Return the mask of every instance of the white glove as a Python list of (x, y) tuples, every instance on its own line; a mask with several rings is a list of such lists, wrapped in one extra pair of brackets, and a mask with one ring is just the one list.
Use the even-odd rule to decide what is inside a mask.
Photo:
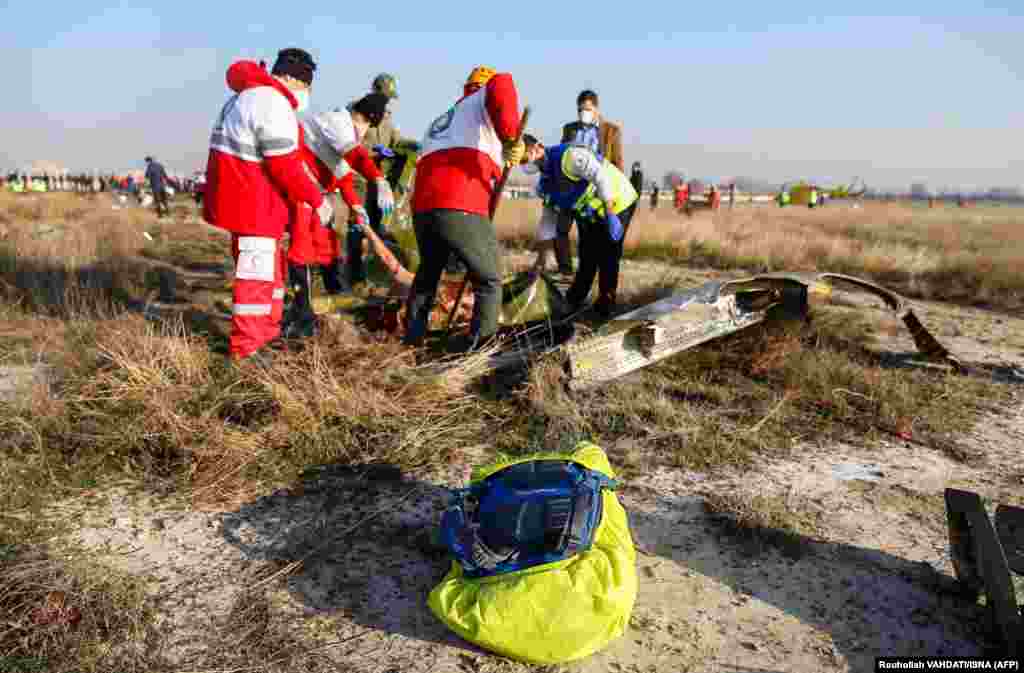
[(326, 195), (320, 207), (316, 209), (321, 224), (326, 227), (330, 227), (334, 212), (334, 210), (330, 203), (330, 200)]
[(363, 229), (367, 228), (369, 225), (369, 217), (365, 208), (361, 205), (355, 205), (351, 209), (355, 215), (357, 227), (358, 226)]
[(389, 182), (384, 178), (380, 178), (376, 180), (377, 192), (377, 204), (382, 213), (382, 218), (386, 218), (393, 212), (395, 205), (395, 200)]

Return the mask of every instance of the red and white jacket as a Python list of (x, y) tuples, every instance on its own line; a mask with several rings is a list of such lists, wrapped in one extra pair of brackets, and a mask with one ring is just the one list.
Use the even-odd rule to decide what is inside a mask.
[(212, 132), (207, 168), (207, 183), (204, 201), (204, 219), (209, 223), (237, 234), (280, 239), (288, 225), (291, 204), (304, 203), (318, 209), (324, 199), (320, 191), (304, 170), (300, 150), (300, 128), (295, 112), (297, 101), (289, 90), (254, 61), (239, 61), (229, 67), (226, 76), (228, 87), (236, 93), (225, 104)]
[(490, 201), (494, 186), (502, 171), (502, 142), (516, 138), (520, 121), (517, 92), (511, 74), (501, 73), (491, 78), (486, 86), (465, 96), (432, 123), (425, 136), (417, 165), (412, 207), (415, 214), (437, 209), (453, 209), (488, 216)]
[(300, 143), (302, 159), (324, 192), (340, 191), (348, 207), (363, 205), (355, 191), (353, 183), (353, 170), (359, 173), (368, 181), (374, 181), (384, 177), (366, 149), (357, 137), (348, 112), (331, 112), (303, 118)]

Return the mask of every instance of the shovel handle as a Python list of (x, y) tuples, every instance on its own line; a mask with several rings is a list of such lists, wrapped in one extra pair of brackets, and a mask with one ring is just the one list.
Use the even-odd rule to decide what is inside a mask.
[[(489, 210), (490, 218), (493, 221), (499, 204), (502, 197), (504, 188), (512, 168), (505, 165), (501, 176), (496, 185), (492, 197)], [(521, 140), (526, 130), (531, 111), (530, 107), (526, 106), (521, 117), (520, 124), (515, 141)]]

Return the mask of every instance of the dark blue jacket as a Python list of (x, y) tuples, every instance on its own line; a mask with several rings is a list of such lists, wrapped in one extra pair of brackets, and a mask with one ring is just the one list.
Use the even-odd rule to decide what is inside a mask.
[[(561, 212), (572, 212), (576, 203), (590, 185), (585, 180), (573, 181), (566, 176), (562, 169), (562, 156), (567, 149), (578, 143), (564, 143), (546, 148), (538, 188), (539, 193), (545, 202)], [(603, 159), (600, 154), (596, 153), (599, 159)]]
[(145, 177), (149, 182), (152, 189), (155, 192), (164, 190), (167, 177), (164, 167), (158, 162), (154, 160), (149, 162), (145, 173)]

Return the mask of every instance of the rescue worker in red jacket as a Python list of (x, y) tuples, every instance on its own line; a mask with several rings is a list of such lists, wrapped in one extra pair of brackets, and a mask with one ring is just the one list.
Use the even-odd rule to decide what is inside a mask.
[(291, 205), (320, 210), (325, 202), (318, 187), (304, 170), (299, 145), (299, 125), (295, 110), (306, 106), (316, 66), (308, 51), (292, 48), (280, 51), (270, 74), (261, 63), (238, 61), (227, 70), (227, 82), (234, 95), (224, 104), (211, 136), (203, 219), (232, 233), (232, 253), (235, 259), (234, 299), (230, 351), (233, 358), (245, 359), (279, 336), (284, 294), (284, 262), (279, 243), (289, 222)]
[(421, 259), (407, 302), (405, 343), (418, 346), (425, 336), (431, 310), (440, 279), (450, 255), (454, 254), (467, 268), (474, 291), (474, 307), (468, 339), (454, 350), (472, 350), (484, 344), (496, 333), (501, 302), (501, 281), (498, 270), (498, 249), (496, 233), (489, 213), (492, 194), (503, 167), (517, 165), (525, 153), (525, 145), (517, 139), (520, 117), (516, 87), (511, 75), (481, 65), (470, 73), (461, 98), (431, 124), (425, 136), (418, 162), (413, 197), (414, 228)]
[[(369, 224), (367, 212), (353, 187), (353, 176), (356, 171), (372, 184), (381, 183), (376, 193), (391, 196), (391, 190), (362, 141), (367, 130), (379, 124), (384, 117), (388, 100), (386, 96), (376, 93), (367, 95), (351, 105), (347, 111), (337, 110), (301, 118), (301, 155), (307, 169), (325, 195), (338, 190), (361, 227)], [(289, 251), (287, 258), (289, 265), (289, 283), (294, 292), (294, 299), (285, 317), (284, 334), (289, 337), (312, 336), (315, 325), (310, 293), (312, 266), (319, 266), (327, 293), (336, 294), (342, 290), (337, 218), (325, 209), (318, 213), (302, 207), (294, 208)]]

